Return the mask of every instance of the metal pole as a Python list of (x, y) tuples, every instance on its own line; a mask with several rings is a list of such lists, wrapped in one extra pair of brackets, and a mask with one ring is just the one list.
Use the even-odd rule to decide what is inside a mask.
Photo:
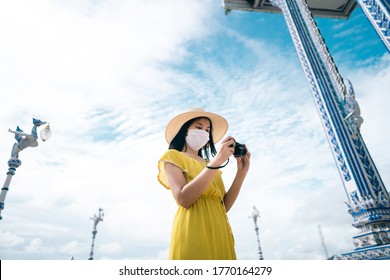
[(323, 246), (326, 258), (327, 259), (329, 259), (328, 251), (326, 246), (325, 243), (324, 237), (322, 233), (321, 227), (322, 226), (318, 225), (320, 237), (322, 246)]
[(93, 230), (92, 233), (93, 234), (92, 237), (92, 242), (91, 247), (90, 256), (88, 260), (93, 260), (93, 256), (94, 246), (95, 239), (97, 231), (98, 230)]
[(264, 260), (260, 242), (259, 233), (259, 228), (257, 224), (257, 218), (261, 217), (260, 216), (259, 212), (255, 206), (253, 206), (252, 215), (248, 218), (253, 218), (254, 223), (255, 227), (255, 229), (258, 245), (259, 256), (259, 260)]
[(1, 212), (4, 208), (4, 203), (13, 175), (15, 175), (16, 169), (17, 168), (21, 165), (21, 161), (20, 160), (15, 158), (11, 158), (8, 162), (9, 170), (8, 168), (7, 176), (2, 189), (1, 188), (0, 201), (0, 220), (2, 219)]
[(95, 239), (97, 232), (97, 228), (96, 230), (97, 224), (101, 221), (103, 221), (104, 214), (103, 209), (99, 208), (99, 214), (97, 215), (95, 214), (93, 218), (89, 218), (93, 220), (94, 220), (92, 235), (92, 242), (91, 247), (90, 256), (88, 260), (93, 260), (94, 248)]

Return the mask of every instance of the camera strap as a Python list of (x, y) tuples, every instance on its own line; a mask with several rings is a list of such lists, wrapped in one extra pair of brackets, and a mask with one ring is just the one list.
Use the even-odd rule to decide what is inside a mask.
[(221, 166), (213, 167), (215, 166), (210, 166), (206, 165), (206, 168), (211, 169), (219, 169), (225, 167), (229, 162), (229, 158), (228, 158), (226, 163)]

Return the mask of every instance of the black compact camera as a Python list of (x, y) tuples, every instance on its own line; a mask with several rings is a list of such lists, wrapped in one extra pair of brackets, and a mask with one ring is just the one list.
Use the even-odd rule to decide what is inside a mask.
[(247, 150), (244, 144), (241, 144), (237, 142), (236, 143), (234, 150), (233, 155), (237, 157), (242, 157), (246, 155), (247, 151)]

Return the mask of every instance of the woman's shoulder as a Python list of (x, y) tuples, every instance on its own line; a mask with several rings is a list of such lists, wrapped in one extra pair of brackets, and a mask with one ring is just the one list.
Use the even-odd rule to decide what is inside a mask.
[(177, 150), (173, 149), (169, 149), (161, 156), (160, 161), (170, 161), (175, 160), (173, 161), (179, 160), (183, 160), (185, 159), (185, 155), (181, 152)]
[(158, 162), (159, 170), (164, 170), (164, 164), (166, 163), (170, 163), (184, 171), (188, 170), (189, 164), (190, 164), (187, 157), (181, 152), (178, 151), (173, 149), (168, 149), (162, 156), (159, 160)]
[(162, 157), (167, 156), (172, 156), (179, 157), (184, 156), (183, 153), (177, 150), (173, 149), (167, 149), (169, 150), (165, 151)]

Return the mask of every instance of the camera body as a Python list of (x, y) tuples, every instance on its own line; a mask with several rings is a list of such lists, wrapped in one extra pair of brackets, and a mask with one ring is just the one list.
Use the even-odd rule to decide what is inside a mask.
[(247, 151), (247, 150), (244, 144), (243, 144), (236, 142), (236, 145), (235, 146), (233, 155), (237, 157), (242, 157), (246, 155)]

